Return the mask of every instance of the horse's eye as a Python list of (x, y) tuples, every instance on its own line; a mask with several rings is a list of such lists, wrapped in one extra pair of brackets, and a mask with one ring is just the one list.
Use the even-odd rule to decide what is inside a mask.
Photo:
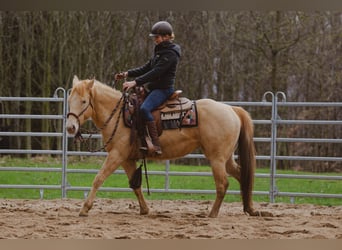
[(85, 104), (86, 102), (86, 100), (82, 100), (82, 104)]

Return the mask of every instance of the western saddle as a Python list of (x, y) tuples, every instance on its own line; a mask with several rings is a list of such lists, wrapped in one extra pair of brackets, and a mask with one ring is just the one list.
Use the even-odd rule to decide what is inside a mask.
[[(147, 156), (152, 156), (148, 154), (153, 146), (151, 139), (146, 130), (145, 123), (140, 114), (139, 110), (141, 105), (145, 99), (147, 95), (146, 90), (142, 87), (135, 87), (125, 100), (124, 111), (124, 122), (127, 127), (131, 128), (130, 143), (137, 143), (139, 149), (139, 140), (136, 139), (138, 135), (140, 139), (140, 146), (147, 147)], [(173, 129), (182, 127), (182, 120), (188, 112), (194, 109), (194, 102), (184, 97), (180, 97), (182, 90), (176, 90), (168, 99), (167, 101), (153, 111), (152, 114), (156, 123), (158, 134), (159, 137), (165, 129)]]

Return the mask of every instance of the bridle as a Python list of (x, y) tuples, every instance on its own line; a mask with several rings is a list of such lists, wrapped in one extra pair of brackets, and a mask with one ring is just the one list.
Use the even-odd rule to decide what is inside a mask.
[[(85, 113), (85, 112), (89, 107), (90, 106), (94, 111), (94, 108), (91, 102), (91, 98), (89, 98), (89, 101), (87, 106), (77, 115), (76, 114), (72, 112), (68, 112), (67, 115), (66, 119), (67, 118), (68, 120), (69, 116), (71, 116), (75, 117), (79, 126), (80, 129), (80, 121), (79, 117)], [(79, 133), (79, 132), (80, 131), (76, 132)]]
[[(72, 112), (67, 113), (67, 118), (70, 116), (74, 116), (77, 120), (79, 127), (77, 132), (74, 137), (74, 144), (78, 141), (85, 142), (90, 152), (96, 152), (104, 150), (107, 146), (113, 139), (118, 127), (120, 117), (123, 111), (123, 108), (121, 108), (118, 116), (116, 122), (115, 126), (110, 137), (107, 141), (100, 149), (92, 150), (87, 142), (93, 134), (97, 133), (105, 128), (109, 123), (112, 118), (119, 108), (122, 101), (126, 102), (129, 96), (128, 92), (124, 90), (121, 97), (112, 111), (110, 115), (101, 127), (95, 131), (91, 131), (84, 129), (80, 128), (80, 121), (79, 117), (85, 113), (89, 106), (95, 111), (95, 110), (91, 102), (91, 97), (89, 98), (89, 102), (87, 106), (81, 111), (79, 116)], [(134, 174), (133, 178), (130, 182), (130, 187), (134, 189), (136, 187), (133, 182), (139, 180), (141, 184), (141, 172), (142, 166), (144, 166), (145, 172), (146, 183), (147, 187), (148, 195), (150, 195), (150, 192), (147, 172), (146, 161), (145, 157), (144, 157), (139, 167)], [(82, 135), (81, 130), (89, 133), (89, 136), (85, 141)], [(140, 188), (140, 184), (136, 184), (139, 186)]]
[[(112, 133), (110, 137), (104, 145), (100, 148), (96, 150), (94, 150), (90, 149), (89, 145), (87, 142), (91, 137), (92, 135), (102, 131), (109, 123), (119, 108), (121, 103), (123, 99), (127, 97), (126, 93), (124, 92), (109, 116), (102, 126), (98, 129), (94, 130), (89, 130), (81, 128), (80, 123), (80, 119), (79, 119), (86, 111), (89, 107), (89, 106), (95, 111), (91, 101), (91, 97), (90, 96), (88, 104), (78, 115), (72, 112), (67, 113), (67, 119), (71, 116), (75, 117), (77, 121), (78, 125), (78, 130), (74, 137), (74, 143), (78, 142), (76, 141), (86, 142), (88, 147), (88, 150), (92, 152), (96, 152), (104, 150), (107, 146), (112, 140), (117, 130), (119, 122), (120, 117), (122, 113), (122, 109), (121, 108), (114, 128)], [(82, 132), (80, 131), (86, 132), (90, 134), (88, 138), (86, 139), (85, 140), (82, 136)]]

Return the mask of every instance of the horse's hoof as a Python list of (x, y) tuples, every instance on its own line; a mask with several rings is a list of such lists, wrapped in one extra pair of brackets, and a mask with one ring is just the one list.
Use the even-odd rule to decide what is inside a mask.
[(215, 213), (211, 212), (208, 216), (210, 218), (217, 218), (218, 214), (219, 213)]
[(247, 213), (251, 216), (267, 217), (273, 217), (273, 214), (269, 212), (265, 211), (247, 211), (249, 212), (245, 212)]
[(146, 210), (142, 210), (140, 211), (140, 215), (148, 215), (149, 214), (149, 210), (148, 209)]
[(82, 217), (87, 217), (88, 216), (88, 212), (84, 210), (84, 208), (80, 211), (79, 216)]
[(273, 214), (269, 212), (265, 211), (259, 211), (261, 217), (273, 217)]

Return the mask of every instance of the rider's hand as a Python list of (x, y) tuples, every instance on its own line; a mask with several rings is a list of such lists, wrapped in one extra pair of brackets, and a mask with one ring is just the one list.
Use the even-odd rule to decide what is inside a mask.
[(135, 86), (136, 86), (136, 82), (134, 81), (127, 81), (129, 82), (124, 82), (123, 85), (123, 90), (126, 90), (127, 91), (131, 88)]
[(128, 72), (121, 72), (119, 73), (114, 75), (114, 79), (117, 80), (123, 79), (127, 78)]

